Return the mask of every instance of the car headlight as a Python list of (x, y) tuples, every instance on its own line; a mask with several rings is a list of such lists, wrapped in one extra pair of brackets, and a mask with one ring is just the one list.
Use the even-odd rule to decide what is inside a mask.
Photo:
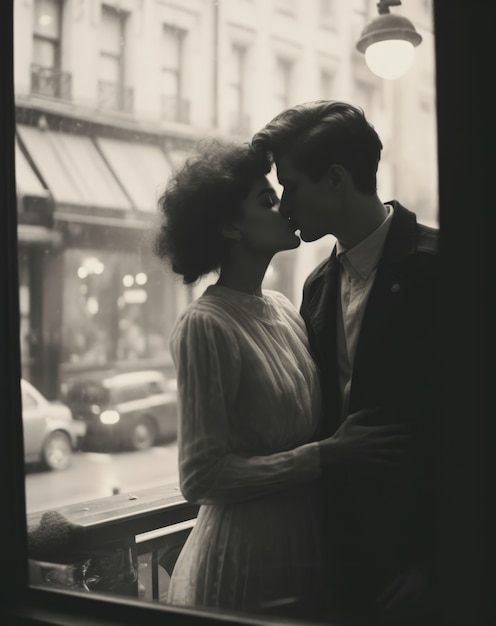
[(110, 425), (112, 424), (116, 424), (120, 419), (120, 415), (118, 411), (112, 410), (105, 410), (100, 414), (99, 418), (102, 424)]

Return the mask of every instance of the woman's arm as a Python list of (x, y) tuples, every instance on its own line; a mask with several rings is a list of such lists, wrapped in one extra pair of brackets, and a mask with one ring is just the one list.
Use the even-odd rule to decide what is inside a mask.
[(315, 478), (320, 474), (319, 444), (315, 442), (303, 445), (293, 450), (264, 456), (246, 457), (233, 453), (229, 445), (229, 417), (237, 397), (241, 367), (241, 360), (234, 334), (227, 324), (215, 316), (193, 311), (182, 318), (171, 335), (170, 345), (177, 372), (179, 403), (179, 457), (181, 488), (184, 496), (189, 500), (200, 503), (226, 502), (239, 501), (281, 490), (285, 487)]

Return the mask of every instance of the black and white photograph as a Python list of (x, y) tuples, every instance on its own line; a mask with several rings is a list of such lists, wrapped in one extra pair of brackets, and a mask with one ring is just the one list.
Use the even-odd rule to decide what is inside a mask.
[(2, 319), (5, 413), (1, 460), (7, 516), (4, 537), (11, 543), (2, 624), (53, 626), (241, 625), (252, 626), (489, 626), (488, 488), (487, 310), (490, 293), (487, 209), (493, 152), (486, 90), (493, 3), (426, 0), (9, 0), (2, 4), (2, 201), (4, 217)]

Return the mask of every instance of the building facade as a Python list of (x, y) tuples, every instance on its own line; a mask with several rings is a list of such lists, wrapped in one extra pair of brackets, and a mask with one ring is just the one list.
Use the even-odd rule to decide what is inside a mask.
[[(67, 379), (94, 370), (172, 369), (166, 340), (177, 314), (204, 288), (206, 281), (189, 290), (163, 268), (152, 252), (157, 200), (172, 170), (180, 165), (201, 137), (216, 135), (246, 140), (280, 110), (295, 103), (321, 98), (348, 100), (361, 106), (380, 133), (385, 147), (379, 175), (379, 195), (385, 200), (397, 197), (429, 224), (437, 221), (437, 164), (432, 18), (429, 0), (405, 1), (403, 10), (423, 36), (413, 68), (399, 81), (384, 81), (372, 75), (354, 46), (365, 23), (376, 15), (376, 2), (367, 0), (46, 0), (15, 0), (14, 45), (17, 137), (16, 154), (19, 255), (21, 339), (23, 375), (54, 399)], [(311, 268), (329, 253), (329, 237), (291, 252), (277, 254), (266, 278), (266, 287), (281, 289), (298, 307), (302, 283)]]

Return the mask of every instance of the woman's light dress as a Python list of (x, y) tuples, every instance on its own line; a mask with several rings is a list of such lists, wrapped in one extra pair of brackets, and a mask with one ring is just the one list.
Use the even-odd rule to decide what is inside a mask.
[(177, 373), (179, 406), (179, 458), (181, 490), (186, 499), (201, 504), (197, 521), (177, 561), (169, 588), (168, 601), (175, 605), (222, 608), (254, 612), (285, 613), (293, 609), (303, 615), (318, 612), (322, 586), (320, 516), (315, 480), (320, 474), (318, 445), (315, 441), (320, 415), (320, 394), (318, 372), (309, 351), (304, 323), (295, 308), (286, 297), (276, 291), (264, 291), (262, 297), (250, 295), (212, 284), (178, 319), (169, 340)]

